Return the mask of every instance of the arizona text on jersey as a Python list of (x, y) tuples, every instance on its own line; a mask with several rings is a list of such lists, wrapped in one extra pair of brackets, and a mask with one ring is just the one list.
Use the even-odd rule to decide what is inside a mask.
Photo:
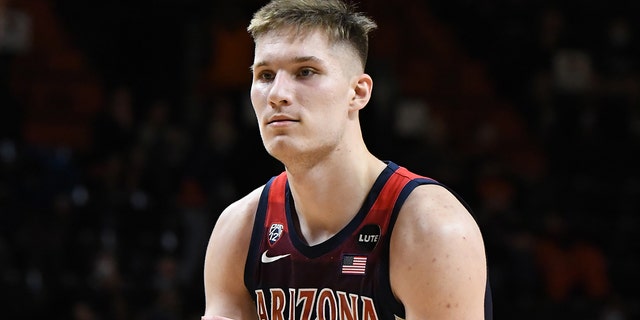
[(272, 288), (267, 292), (261, 289), (256, 290), (256, 307), (258, 314), (259, 320), (278, 320), (291, 319), (310, 320), (314, 319), (323, 320), (378, 320), (373, 299), (367, 297), (326, 288), (319, 290), (315, 288), (302, 288), (298, 289), (292, 288), (286, 289), (276, 288)]

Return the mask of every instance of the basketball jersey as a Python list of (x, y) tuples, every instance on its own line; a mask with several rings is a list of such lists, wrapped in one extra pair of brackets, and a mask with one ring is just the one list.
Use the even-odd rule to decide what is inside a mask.
[(389, 245), (393, 226), (402, 205), (413, 189), (422, 184), (440, 184), (434, 180), (414, 174), (392, 162), (387, 162), (387, 166), (374, 183), (360, 210), (348, 225), (332, 237), (317, 245), (309, 246), (303, 241), (294, 225), (295, 209), (287, 180), (286, 171), (272, 178), (265, 184), (257, 209), (245, 270), (245, 284), (255, 301), (258, 320), (294, 319), (359, 319), (363, 320), (384, 319), (403, 319), (405, 315), (403, 306), (393, 296), (389, 279)]

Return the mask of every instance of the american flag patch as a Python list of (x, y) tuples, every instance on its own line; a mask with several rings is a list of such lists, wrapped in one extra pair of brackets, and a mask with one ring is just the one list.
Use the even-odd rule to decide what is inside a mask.
[(367, 260), (367, 256), (353, 255), (347, 255), (343, 256), (341, 273), (345, 274), (364, 275), (365, 273)]

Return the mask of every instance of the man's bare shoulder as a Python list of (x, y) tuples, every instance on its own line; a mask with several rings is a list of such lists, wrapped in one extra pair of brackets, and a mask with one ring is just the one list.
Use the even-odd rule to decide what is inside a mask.
[(223, 251), (230, 255), (228, 258), (233, 260), (232, 266), (245, 259), (251, 237), (251, 234), (260, 196), (264, 187), (262, 186), (252, 191), (252, 192), (230, 204), (220, 215), (213, 229), (209, 245), (209, 249), (214, 248), (220, 255)]
[(235, 225), (244, 226), (247, 224), (252, 224), (255, 217), (255, 215), (262, 191), (265, 186), (260, 186), (248, 194), (227, 206), (220, 215), (216, 224), (216, 228), (233, 226)]
[(440, 185), (434, 184), (429, 184), (416, 187), (409, 196), (406, 201), (401, 210), (401, 215), (425, 223), (417, 225), (411, 223), (409, 226), (428, 228), (423, 230), (429, 234), (441, 232), (453, 226), (477, 228), (477, 224), (473, 217), (461, 200), (457, 197), (448, 189)]
[(472, 215), (456, 196), (441, 185), (423, 185), (416, 188), (407, 199), (400, 212), (392, 234), (390, 258), (391, 281), (394, 292), (405, 306), (408, 315), (426, 315), (439, 319), (476, 319), (483, 314), (484, 293), (486, 277), (486, 261), (483, 240), (478, 226)]
[[(243, 265), (245, 261), (251, 237), (256, 210), (263, 187), (256, 189), (247, 195), (231, 204), (223, 211), (218, 219), (212, 232), (209, 244), (207, 251), (207, 255), (212, 255), (219, 259), (228, 263), (228, 267), (235, 271), (238, 265)], [(224, 267), (220, 262), (216, 262), (216, 265)]]
[(394, 232), (405, 236), (394, 238), (398, 241), (406, 241), (404, 245), (423, 242), (430, 243), (453, 240), (452, 238), (463, 238), (482, 246), (482, 238), (476, 221), (469, 211), (453, 193), (441, 185), (423, 185), (416, 188), (407, 199), (401, 210)]
[(247, 319), (255, 317), (255, 308), (244, 284), (244, 265), (246, 261), (257, 207), (264, 186), (256, 189), (247, 195), (231, 204), (221, 213), (211, 235), (205, 258), (204, 280), (206, 304), (205, 316), (223, 316), (235, 319)]

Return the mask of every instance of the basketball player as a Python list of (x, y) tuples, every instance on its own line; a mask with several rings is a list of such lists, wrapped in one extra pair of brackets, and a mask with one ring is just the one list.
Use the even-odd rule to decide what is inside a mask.
[(285, 170), (223, 211), (212, 233), (206, 254), (204, 276), (206, 307), (203, 319), (397, 319), (477, 320), (490, 318), (490, 304), (484, 301), (488, 296), (485, 252), (481, 232), (466, 206), (446, 187), (432, 179), (417, 175), (390, 161), (382, 161), (368, 151), (361, 133), (358, 113), (369, 103), (374, 81), (364, 72), (368, 45), (368, 33), (377, 26), (373, 21), (339, 0), (273, 0), (256, 12), (248, 28), (255, 42), (251, 98), (264, 146), (268, 153), (283, 163)]

